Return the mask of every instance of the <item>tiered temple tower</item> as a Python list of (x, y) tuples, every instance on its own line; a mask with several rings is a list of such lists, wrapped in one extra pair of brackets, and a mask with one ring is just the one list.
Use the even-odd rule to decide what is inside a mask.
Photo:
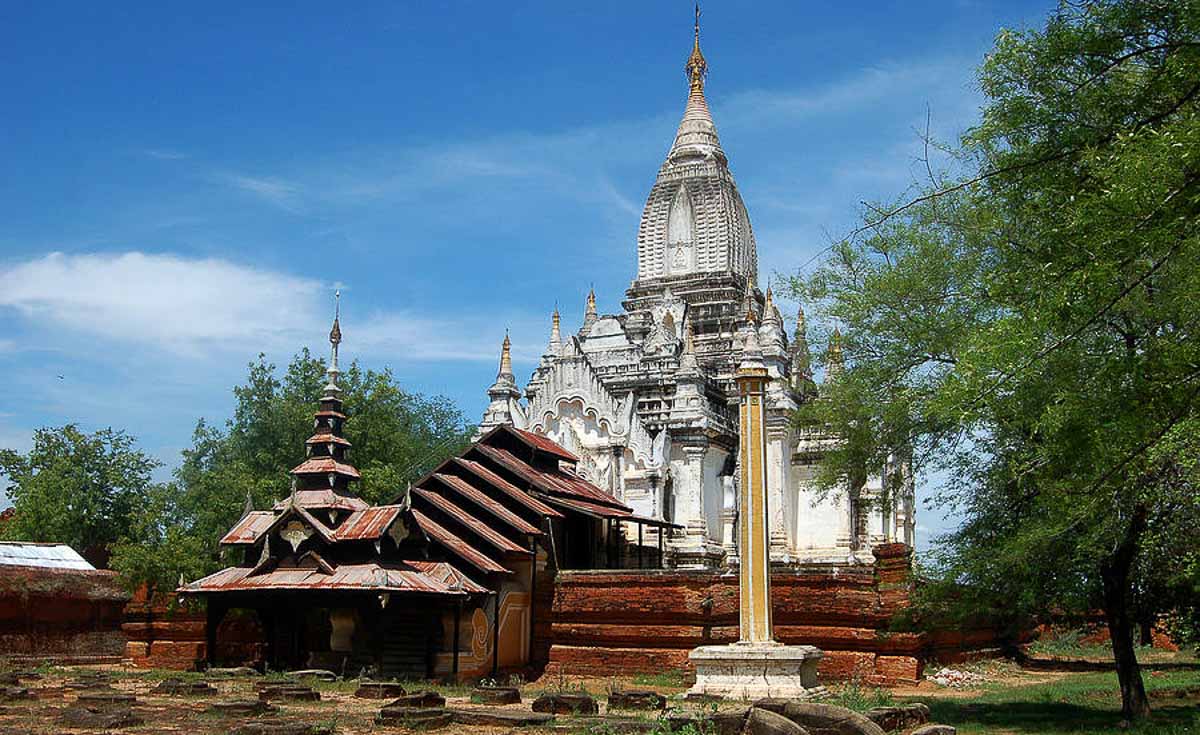
[[(819, 391), (813, 378), (802, 313), (791, 340), (772, 294), (758, 290), (756, 245), (747, 209), (737, 188), (705, 97), (708, 64), (701, 49), (698, 12), (692, 48), (685, 64), (688, 92), (682, 120), (646, 201), (637, 235), (637, 272), (618, 314), (600, 314), (594, 292), (589, 293), (580, 332), (563, 338), (556, 308), (547, 348), (524, 391), (524, 403), (512, 377), (508, 336), (480, 432), (504, 423), (547, 435), (580, 457), (579, 472), (643, 514), (684, 526), (669, 542), (676, 566), (718, 566), (736, 551), (738, 431), (736, 369), (748, 338), (758, 341), (767, 378), (765, 386), (766, 465), (770, 515), (769, 549), (773, 562), (854, 562), (867, 559), (870, 544), (912, 538), (911, 509), (900, 515), (868, 506), (861, 498), (881, 496), (886, 472), (840, 497), (821, 495), (814, 487), (815, 464), (836, 439), (818, 432), (800, 433), (790, 420), (800, 402), (816, 399)], [(892, 497), (911, 496), (910, 483), (887, 490)]]

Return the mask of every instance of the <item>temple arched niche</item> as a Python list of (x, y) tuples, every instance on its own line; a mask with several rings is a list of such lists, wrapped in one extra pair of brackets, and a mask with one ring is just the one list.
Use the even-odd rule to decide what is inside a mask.
[(668, 220), (667, 252), (664, 261), (668, 275), (693, 271), (695, 254), (695, 222), (692, 203), (685, 186), (681, 184), (671, 204)]

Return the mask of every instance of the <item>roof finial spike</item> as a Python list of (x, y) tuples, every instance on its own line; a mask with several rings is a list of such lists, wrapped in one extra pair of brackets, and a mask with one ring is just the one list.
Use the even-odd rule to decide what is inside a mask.
[(702, 91), (707, 70), (707, 64), (700, 47), (700, 17), (701, 13), (698, 1), (695, 5), (694, 45), (685, 67), (691, 88), (696, 91)]
[(340, 372), (338, 361), (339, 346), (342, 339), (342, 333), (340, 327), (340, 289), (336, 289), (335, 294), (335, 315), (329, 337), (329, 341), (331, 345), (331, 358), (327, 373), (329, 380), (325, 388), (327, 398), (335, 398), (340, 391), (337, 382)]

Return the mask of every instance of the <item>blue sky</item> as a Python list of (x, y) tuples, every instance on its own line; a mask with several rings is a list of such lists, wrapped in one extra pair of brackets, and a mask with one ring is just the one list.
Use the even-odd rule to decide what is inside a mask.
[[(0, 232), (0, 361), (10, 398), (0, 410), (0, 446), (27, 449), (33, 428), (69, 422), (126, 429), (171, 468), (200, 417), (223, 421), (248, 361), (261, 351), (282, 365), (303, 345), (324, 351), (333, 288), (343, 287), (344, 353), (374, 367), (391, 366), (407, 388), (450, 396), (473, 421), (481, 414), (505, 328), (512, 330), (518, 372), (526, 377), (543, 346), (556, 302), (568, 328), (578, 327), (588, 286), (594, 284), (601, 311), (614, 312), (635, 271), (636, 221), (684, 106), (693, 9), (689, 2), (544, 3), (183, 3), (7, 3), (0, 5)], [(757, 236), (762, 280), (794, 269), (855, 224), (861, 200), (894, 199), (917, 178), (927, 108), (935, 135), (950, 141), (975, 120), (980, 100), (972, 75), (1000, 27), (1040, 26), (1051, 2), (963, 1), (877, 3), (707, 2), (703, 14), (703, 47), (710, 64), (707, 96)], [(922, 541), (945, 522), (928, 512), (921, 521)]]

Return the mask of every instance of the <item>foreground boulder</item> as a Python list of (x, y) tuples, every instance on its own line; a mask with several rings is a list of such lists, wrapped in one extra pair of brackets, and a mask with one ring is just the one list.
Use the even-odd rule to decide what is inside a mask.
[(753, 708), (747, 713), (740, 735), (810, 735), (809, 731), (798, 724), (780, 714), (765, 709)]
[(755, 703), (755, 707), (768, 710), (781, 715), (804, 728), (811, 735), (886, 735), (886, 731), (877, 724), (861, 714), (839, 706), (804, 701), (775, 699), (764, 699)]
[(930, 709), (923, 702), (906, 705), (872, 708), (866, 712), (866, 717), (877, 724), (885, 731), (906, 729), (927, 723), (930, 716)]
[(572, 714), (593, 715), (598, 713), (598, 707), (595, 701), (590, 695), (579, 693), (560, 693), (558, 694), (543, 694), (534, 701), (531, 708), (535, 712), (554, 714)]
[(666, 697), (656, 692), (648, 690), (628, 690), (626, 691), (614, 691), (608, 695), (608, 704), (610, 709), (637, 710), (661, 710), (666, 708)]
[(515, 687), (480, 686), (473, 689), (470, 698), (473, 703), (499, 705), (516, 704), (521, 702), (520, 690)]

